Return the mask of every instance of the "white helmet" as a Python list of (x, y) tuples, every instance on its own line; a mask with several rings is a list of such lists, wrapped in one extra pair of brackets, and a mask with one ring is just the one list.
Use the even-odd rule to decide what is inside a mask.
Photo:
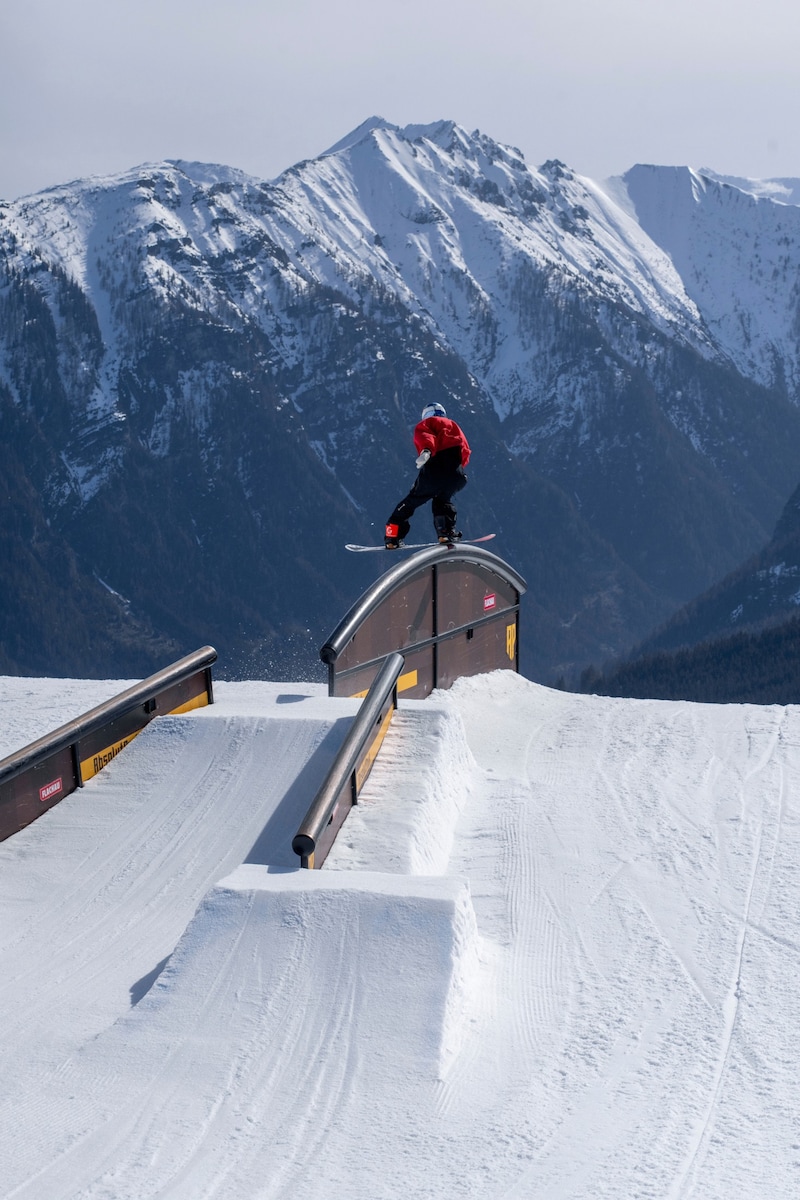
[(444, 407), (439, 403), (431, 403), (433, 404), (426, 405), (422, 412), (421, 417), (422, 420), (432, 417), (446, 417), (446, 412)]

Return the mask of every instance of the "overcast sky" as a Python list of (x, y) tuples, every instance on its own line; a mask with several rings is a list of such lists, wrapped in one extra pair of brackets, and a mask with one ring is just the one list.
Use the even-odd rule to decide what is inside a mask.
[(800, 5), (781, 0), (392, 0), (137, 0), (3, 0), (0, 16), (1, 197), (7, 199), (86, 175), (107, 173), (170, 157), (228, 164), (269, 180), (300, 159), (316, 156), (372, 114), (401, 125), (448, 118), (518, 147), (533, 167), (553, 156), (595, 180), (621, 173), (637, 162), (690, 165), (748, 177), (800, 176)]

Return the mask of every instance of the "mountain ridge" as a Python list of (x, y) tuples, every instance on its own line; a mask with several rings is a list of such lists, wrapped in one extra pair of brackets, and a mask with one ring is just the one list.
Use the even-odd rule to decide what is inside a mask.
[[(373, 117), (324, 153), (264, 183), (232, 168), (173, 160), (54, 189), (0, 207), (0, 420), (25, 412), (51, 449), (43, 479), (20, 441), (17, 457), (43, 504), (42, 520), (71, 546), (87, 578), (99, 578), (130, 601), (130, 611), (181, 644), (196, 631), (250, 670), (280, 670), (283, 635), (321, 639), (368, 577), (341, 565), (338, 543), (370, 537), (409, 482), (410, 430), (425, 401), (440, 400), (465, 425), (477, 452), (462, 510), (531, 581), (528, 603), (535, 615), (525, 668), (539, 679), (624, 650), (760, 546), (797, 481), (793, 453), (800, 426), (794, 392), (795, 352), (787, 333), (771, 347), (784, 372), (765, 373), (767, 346), (753, 325), (749, 350), (729, 345), (732, 322), (710, 322), (665, 250), (631, 217), (630, 180), (626, 203), (554, 160), (532, 170), (518, 151), (447, 121), (403, 128)], [(234, 589), (226, 601), (203, 596), (199, 579), (223, 574)], [(648, 198), (633, 186), (640, 209)]]

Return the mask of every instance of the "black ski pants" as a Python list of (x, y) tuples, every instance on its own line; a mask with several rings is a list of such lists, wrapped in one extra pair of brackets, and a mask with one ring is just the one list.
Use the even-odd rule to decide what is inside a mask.
[(466, 485), (467, 477), (460, 463), (461, 455), (460, 447), (453, 447), (432, 456), (419, 472), (416, 480), (410, 491), (395, 507), (386, 524), (398, 525), (398, 536), (401, 540), (408, 534), (410, 527), (410, 518), (417, 509), (431, 500), (434, 526), (437, 536), (454, 533), (457, 512), (452, 503), (452, 497)]

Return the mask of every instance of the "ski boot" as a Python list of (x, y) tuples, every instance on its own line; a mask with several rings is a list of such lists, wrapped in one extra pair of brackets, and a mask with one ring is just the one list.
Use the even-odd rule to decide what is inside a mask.
[(402, 543), (399, 534), (399, 526), (395, 524), (387, 524), (385, 530), (385, 540), (384, 545), (386, 550), (399, 549)]

